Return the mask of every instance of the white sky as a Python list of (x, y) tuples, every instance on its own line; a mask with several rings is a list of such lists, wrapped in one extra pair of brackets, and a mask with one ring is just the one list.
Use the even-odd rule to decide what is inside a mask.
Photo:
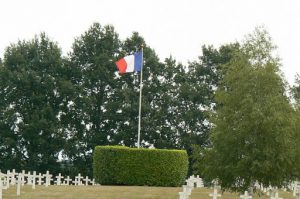
[(252, 32), (256, 26), (263, 25), (267, 28), (275, 43), (279, 48), (278, 53), (282, 59), (282, 69), (288, 81), (292, 83), (297, 72), (300, 73), (300, 0), (294, 0), (146, 0), (47, 0), (0, 0), (0, 57), (3, 57), (4, 50), (10, 43), (14, 43), (21, 39), (29, 39), (43, 31), (52, 39), (58, 42), (64, 54), (70, 51), (74, 38), (79, 36), (91, 26), (93, 22), (98, 22), (102, 25), (110, 24), (114, 26), (122, 39), (130, 36), (133, 31), (139, 32), (145, 39), (148, 45), (153, 48), (162, 60), (171, 54), (178, 61), (185, 63), (196, 60), (201, 53), (201, 46), (211, 44), (217, 47), (221, 44), (242, 40), (245, 35)]

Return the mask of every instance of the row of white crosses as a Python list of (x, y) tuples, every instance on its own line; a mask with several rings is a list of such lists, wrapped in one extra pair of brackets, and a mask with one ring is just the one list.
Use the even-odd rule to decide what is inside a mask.
[[(268, 189), (261, 187), (260, 185), (261, 189), (265, 190), (266, 193), (267, 191), (267, 195), (271, 195), (270, 199), (281, 199), (283, 198), (279, 197), (278, 189), (270, 187)], [(221, 194), (218, 193), (218, 190), (220, 190), (220, 186), (216, 185), (218, 184), (217, 181), (213, 181), (214, 186), (214, 190), (213, 193), (211, 193), (208, 195), (214, 199), (216, 199), (221, 198)], [(240, 195), (240, 199), (252, 199), (252, 197), (253, 196), (249, 195), (248, 191), (245, 191), (243, 195)], [(299, 187), (299, 192), (297, 191), (295, 192), (299, 193), (299, 197), (296, 196), (296, 199), (300, 199), (300, 185)]]
[[(2, 190), (8, 189), (10, 185), (16, 185), (17, 187), (17, 195), (20, 195), (21, 186), (24, 186), (25, 184), (33, 186), (32, 187), (32, 189), (35, 189), (36, 184), (39, 185), (44, 185), (47, 187), (51, 185), (51, 181), (53, 181), (52, 174), (50, 174), (48, 170), (45, 175), (40, 173), (37, 175), (35, 170), (31, 175), (30, 172), (26, 173), (23, 169), (21, 173), (16, 173), (14, 169), (12, 172), (8, 170), (6, 174), (2, 174), (0, 170), (0, 199), (2, 199)], [(83, 178), (80, 173), (76, 176), (74, 182), (68, 175), (64, 180), (64, 177), (59, 173), (60, 174), (55, 177), (56, 179), (53, 184), (58, 185), (70, 185), (81, 186), (96, 185), (94, 178), (93, 180), (92, 180), (87, 177)], [(26, 181), (25, 179), (27, 179), (27, 183)]]
[[(270, 199), (281, 199), (283, 198), (279, 197), (278, 189), (270, 186), (266, 188), (261, 185), (258, 185), (258, 183), (256, 183), (255, 187), (262, 190), (266, 195), (270, 196)], [(288, 187), (292, 192), (294, 197), (297, 199), (300, 199), (300, 182), (292, 182)], [(284, 192), (285, 190), (286, 192), (287, 188), (283, 188)]]
[[(264, 187), (259, 185), (260, 184), (256, 183), (255, 186), (263, 191), (269, 196), (270, 196), (270, 199), (284, 199), (281, 197), (279, 197), (279, 194), (278, 189), (270, 186), (267, 188)], [(183, 192), (179, 192), (180, 198), (181, 199), (188, 199), (191, 193), (192, 188), (194, 187), (193, 176), (190, 177), (191, 181), (187, 180), (187, 186), (184, 185), (183, 188), (184, 191)], [(300, 199), (300, 182), (294, 182), (290, 185), (292, 192), (293, 190), (293, 196), (297, 198), (295, 199)], [(216, 199), (221, 198), (221, 194), (218, 193), (218, 190), (222, 189), (220, 188), (222, 187), (218, 186), (218, 181), (216, 180), (213, 181), (214, 187), (213, 193), (210, 193), (209, 196), (213, 198), (211, 199)], [(245, 191), (243, 195), (240, 195), (240, 199), (252, 199), (252, 197), (253, 196), (249, 195), (248, 191)], [(201, 181), (201, 186), (198, 187), (204, 187), (202, 179), (200, 177)]]
[(290, 190), (292, 190), (294, 198), (295, 197), (297, 198), (295, 199), (300, 199), (300, 181), (296, 181), (292, 182), (289, 186)]
[[(191, 194), (191, 192), (194, 187), (195, 183), (197, 188), (202, 187), (204, 187), (202, 179), (201, 179), (198, 175), (196, 179), (194, 176), (191, 176), (187, 181), (186, 179), (187, 185), (183, 185), (183, 192), (179, 192), (179, 198), (182, 199), (188, 199)], [(214, 187), (213, 193), (210, 193), (209, 196), (213, 198), (211, 199), (216, 199), (221, 198), (221, 194), (218, 193), (218, 189), (219, 190), (222, 188), (218, 185), (218, 181), (216, 180), (213, 181)], [(243, 199), (252, 199), (252, 196), (249, 195), (247, 191), (245, 191), (244, 195), (240, 195), (240, 198)], [(273, 199), (272, 197), (271, 199)]]
[[(254, 186), (258, 189), (259, 189), (265, 193), (266, 193), (267, 196), (270, 196), (270, 199), (281, 199), (283, 198), (279, 197), (279, 193), (277, 188), (275, 187), (270, 187), (272, 186), (267, 187), (267, 188), (262, 185), (260, 185), (256, 182)], [(248, 195), (248, 191), (247, 194), (246, 193), (246, 192), (245, 191), (245, 195), (247, 195)], [(248, 196), (244, 196), (246, 197)]]
[[(73, 185), (71, 184), (78, 185), (95, 185), (95, 180), (90, 180), (87, 175), (85, 178), (79, 173), (77, 177), (76, 175), (74, 182), (68, 175), (64, 180), (64, 176), (62, 176), (60, 172), (55, 178), (57, 179), (55, 180), (54, 181), (52, 177), (53, 175), (48, 172), (50, 171), (47, 171), (45, 175), (40, 173), (37, 175), (35, 170), (31, 175), (29, 171), (26, 175), (25, 170), (22, 170), (22, 173), (16, 173), (14, 169), (11, 173), (8, 169), (7, 174), (1, 174), (5, 176), (6, 176), (10, 183), (8, 184), (15, 185), (16, 183), (19, 175), (20, 177), (21, 185), (24, 186), (25, 182), (26, 184), (29, 185), (33, 185), (33, 189), (34, 189), (36, 184), (41, 185), (45, 185), (46, 187), (50, 185), (51, 185), (52, 180), (53, 181), (55, 182), (52, 184), (59, 185)], [(25, 179), (26, 177), (27, 179), (27, 184)]]
[(296, 182), (297, 181), (293, 182), (291, 187), (293, 192), (293, 196), (297, 198), (295, 199), (300, 199), (300, 181)]
[(296, 199), (300, 199), (300, 185), (298, 186), (296, 186), (295, 190), (296, 188), (296, 194), (295, 195)]
[(187, 184), (182, 186), (183, 190), (182, 192), (179, 192), (179, 199), (188, 199), (191, 194), (192, 190), (195, 186), (198, 188), (204, 187), (203, 180), (197, 175), (196, 177), (193, 175), (189, 177), (186, 181)]
[[(214, 180), (213, 182), (214, 186), (214, 190), (213, 193), (210, 193), (209, 196), (213, 198), (211, 199), (216, 199), (221, 198), (221, 194), (217, 193), (219, 192), (217, 191), (221, 189), (220, 185), (219, 187), (218, 184), (217, 180)], [(252, 199), (252, 198), (251, 194), (250, 196), (247, 190), (246, 192), (245, 190), (244, 195), (240, 195), (240, 199)]]
[[(287, 186), (288, 187), (283, 189), (285, 192), (287, 189), (288, 188), (292, 191), (293, 197), (297, 198), (295, 199), (300, 199), (300, 182), (295, 181), (293, 182)], [(262, 186), (259, 188), (269, 196), (271, 196), (271, 199), (281, 199), (283, 198), (279, 197), (278, 190), (277, 188), (274, 188), (270, 186), (267, 188), (266, 188)]]

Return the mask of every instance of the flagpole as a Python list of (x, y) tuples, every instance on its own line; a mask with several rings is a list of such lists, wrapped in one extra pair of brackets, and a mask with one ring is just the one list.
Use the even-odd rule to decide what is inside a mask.
[(141, 122), (141, 111), (142, 95), (142, 89), (143, 85), (142, 82), (143, 66), (143, 44), (141, 45), (142, 57), (142, 63), (141, 67), (140, 80), (140, 88), (139, 103), (139, 114), (138, 129), (138, 138), (137, 147), (140, 148), (140, 138)]

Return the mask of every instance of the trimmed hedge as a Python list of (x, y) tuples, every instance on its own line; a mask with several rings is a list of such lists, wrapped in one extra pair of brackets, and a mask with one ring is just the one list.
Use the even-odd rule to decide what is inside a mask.
[(97, 146), (95, 149), (93, 159), (93, 172), (96, 182), (105, 185), (137, 185), (160, 186), (181, 186), (186, 178), (188, 169), (188, 157), (186, 151), (182, 150), (175, 150), (132, 148), (120, 146)]

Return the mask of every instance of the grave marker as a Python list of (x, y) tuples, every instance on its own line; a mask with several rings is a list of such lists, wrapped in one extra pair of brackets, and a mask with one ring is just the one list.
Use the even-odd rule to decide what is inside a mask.
[(10, 184), (11, 179), (10, 181), (11, 178), (11, 175), (10, 170), (7, 170), (6, 179), (6, 187), (9, 188)]
[(190, 196), (191, 194), (191, 192), (193, 188), (192, 186), (185, 185), (181, 186), (183, 187), (183, 192), (186, 193), (187, 196)]
[(20, 173), (18, 174), (17, 183), (17, 196), (21, 195), (20, 194), (20, 189), (22, 184), (24, 184), (24, 178), (22, 173)]
[[(25, 170), (22, 170), (21, 179), (21, 185), (24, 186), (25, 182)], [(20, 174), (19, 173), (19, 175), (20, 175)]]
[(36, 182), (36, 178), (39, 176), (36, 175), (36, 171), (33, 171), (33, 173), (31, 177), (32, 183), (32, 189), (35, 189)]
[(61, 180), (65, 177), (61, 176), (61, 174), (60, 172), (58, 176), (56, 176), (56, 179), (58, 180), (55, 181), (56, 185), (61, 185)]
[(47, 171), (46, 174), (42, 175), (46, 178), (45, 181), (45, 185), (47, 188), (50, 184), (51, 186), (51, 181), (53, 181), (52, 176), (52, 174), (49, 174), (49, 171)]
[(71, 181), (72, 183), (72, 178), (71, 180), (69, 176), (67, 176), (67, 179), (66, 177), (64, 181), (67, 182), (62, 185), (68, 185), (69, 187), (70, 183)]
[(252, 199), (252, 196), (249, 195), (247, 190), (246, 192), (245, 190), (244, 195), (240, 195), (240, 198), (243, 199)]
[(187, 197), (186, 193), (182, 192), (179, 192), (179, 199), (188, 199), (188, 195)]
[[(2, 199), (2, 190), (9, 188), (7, 187), (9, 183), (8, 184), (6, 180), (6, 186), (4, 186), (4, 181), (3, 183), (2, 177), (6, 178), (5, 177), (5, 175), (1, 174), (0, 175), (0, 199)], [(7, 176), (6, 177), (7, 179)]]
[(27, 174), (24, 175), (27, 176), (27, 183), (28, 185), (32, 185), (32, 175), (30, 173), (29, 171)]
[(43, 178), (44, 178), (40, 172), (38, 176), (37, 175), (38, 180), (38, 182), (37, 180), (38, 185), (42, 185), (43, 183)]
[(95, 184), (95, 179), (94, 178), (91, 182), (93, 187)]
[(221, 194), (218, 194), (218, 190), (215, 185), (214, 190), (214, 192), (209, 194), (210, 197), (213, 197), (213, 199), (218, 199), (218, 197), (221, 197)]
[(273, 196), (269, 199), (282, 199), (281, 196), (280, 198), (277, 190), (275, 193), (275, 196)]
[(88, 177), (87, 175), (83, 180), (84, 182), (85, 180), (85, 186), (88, 186), (89, 182), (91, 181)]
[(296, 199), (300, 199), (300, 186), (297, 186), (295, 187), (296, 191), (296, 195), (295, 193)]
[(79, 185), (79, 186), (83, 185), (81, 179), (83, 178), (79, 172), (78, 176), (75, 176), (75, 180), (74, 183), (75, 185)]
[(16, 173), (14, 168), (11, 173), (11, 185), (15, 185), (16, 183)]

